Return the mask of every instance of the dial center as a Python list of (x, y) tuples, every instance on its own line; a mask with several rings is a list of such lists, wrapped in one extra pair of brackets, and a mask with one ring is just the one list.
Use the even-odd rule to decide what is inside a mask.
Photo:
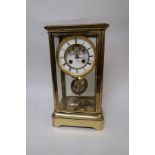
[(79, 57), (79, 55), (75, 55), (75, 58), (78, 59)]
[(83, 46), (79, 44), (74, 44), (69, 47), (68, 48), (66, 51), (65, 58), (66, 62), (71, 68), (75, 69), (79, 69), (84, 68), (86, 64), (88, 61), (89, 54), (87, 49)]

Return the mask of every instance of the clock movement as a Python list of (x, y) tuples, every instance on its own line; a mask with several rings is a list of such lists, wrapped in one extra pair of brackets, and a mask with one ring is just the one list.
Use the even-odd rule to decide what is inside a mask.
[(55, 25), (49, 26), (45, 26), (46, 31), (47, 30), (49, 38), (50, 54), (51, 67), (52, 79), (53, 92), (54, 106), (54, 111), (52, 115), (53, 126), (57, 127), (65, 125), (66, 126), (70, 126), (91, 127), (99, 130), (103, 128), (103, 123), (102, 100), (103, 74), (104, 58), (104, 51), (105, 31), (109, 25), (104, 23), (99, 24), (81, 25), (66, 25), (62, 26)]

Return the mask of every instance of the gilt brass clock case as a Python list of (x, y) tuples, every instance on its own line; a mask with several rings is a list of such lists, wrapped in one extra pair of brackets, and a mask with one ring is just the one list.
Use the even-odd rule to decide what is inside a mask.
[[(109, 25), (105, 23), (100, 23), (98, 24), (74, 25), (49, 25), (44, 27), (48, 33), (50, 52), (51, 73), (52, 79), (53, 100), (54, 108), (52, 115), (52, 123), (54, 127), (65, 126), (88, 127), (93, 128), (100, 131), (103, 127), (103, 122), (104, 118), (103, 114), (102, 105), (103, 76), (104, 60), (105, 32)], [(74, 38), (78, 38), (84, 40), (90, 44), (94, 53), (93, 57), (94, 59), (92, 66), (89, 70), (83, 71), (79, 74), (74, 71), (75, 73), (73, 74), (72, 70), (66, 70), (60, 61), (59, 56), (60, 51), (64, 43)], [(80, 52), (82, 51), (76, 49), (73, 53), (77, 59), (76, 63), (70, 64), (69, 67), (73, 67), (73, 69), (77, 69), (80, 65), (82, 69), (87, 61), (83, 63), (81, 60), (77, 60), (81, 57)], [(71, 57), (70, 52), (65, 49), (66, 55), (64, 53), (64, 62), (68, 63)], [(82, 54), (87, 56), (87, 52)], [(76, 57), (76, 52), (79, 54)], [(88, 51), (88, 48), (84, 49)], [(77, 62), (77, 68), (76, 64)]]

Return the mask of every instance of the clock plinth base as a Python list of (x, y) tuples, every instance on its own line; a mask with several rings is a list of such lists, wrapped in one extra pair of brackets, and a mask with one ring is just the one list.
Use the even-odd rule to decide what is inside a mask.
[(52, 116), (53, 120), (51, 121), (53, 121), (53, 125), (54, 127), (67, 126), (84, 127), (94, 128), (94, 129), (98, 130), (102, 130), (103, 128), (103, 118), (102, 114), (87, 114), (83, 115), (77, 114), (73, 114), (67, 113), (69, 114), (58, 112), (54, 112)]

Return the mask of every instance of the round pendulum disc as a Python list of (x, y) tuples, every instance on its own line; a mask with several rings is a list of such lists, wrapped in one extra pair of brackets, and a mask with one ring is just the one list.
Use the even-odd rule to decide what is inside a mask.
[(86, 91), (87, 87), (88, 87), (88, 83), (86, 79), (84, 78), (76, 78), (72, 81), (71, 85), (71, 89), (75, 94), (79, 94), (79, 95)]

